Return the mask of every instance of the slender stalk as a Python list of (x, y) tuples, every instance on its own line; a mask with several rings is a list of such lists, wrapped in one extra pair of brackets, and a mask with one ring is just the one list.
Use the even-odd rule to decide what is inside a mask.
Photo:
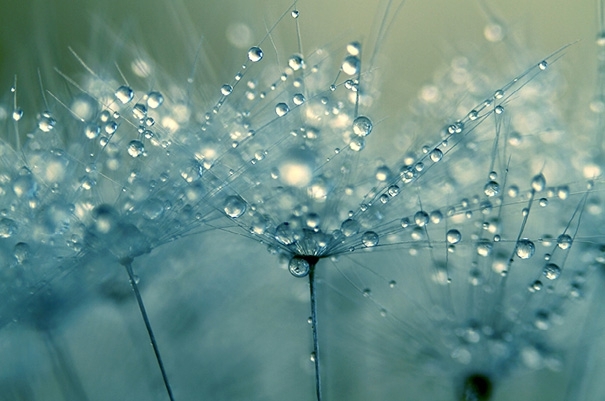
[(174, 401), (172, 390), (164, 366), (156, 340), (144, 304), (136, 281), (134, 275), (131, 264), (131, 260), (126, 260), (123, 264), (129, 276), (129, 279), (134, 293), (143, 319), (148, 333), (149, 338), (155, 354), (157, 362), (161, 372), (165, 387), (167, 391), (170, 401)]
[(318, 339), (317, 318), (316, 286), (315, 277), (315, 268), (316, 260), (314, 263), (310, 263), (309, 280), (311, 311), (311, 318), (313, 337), (313, 348), (315, 372), (315, 381), (317, 401), (322, 401), (321, 379), (320, 366), (319, 341)]

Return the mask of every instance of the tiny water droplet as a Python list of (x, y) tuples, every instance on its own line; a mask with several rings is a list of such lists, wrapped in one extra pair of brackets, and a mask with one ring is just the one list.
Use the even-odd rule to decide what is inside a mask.
[(355, 75), (359, 72), (360, 62), (359, 58), (358, 57), (353, 55), (348, 55), (344, 60), (341, 67), (342, 71), (347, 75), (351, 76)]
[(539, 69), (542, 70), (546, 70), (548, 66), (548, 62), (545, 60), (541, 61), (538, 65)]
[(51, 116), (49, 112), (44, 112), (39, 118), (37, 124), (38, 124), (38, 128), (43, 132), (49, 132), (54, 128), (56, 124), (56, 120)]
[(532, 189), (537, 192), (542, 191), (543, 191), (546, 185), (546, 181), (544, 175), (540, 173), (532, 178), (531, 185)]
[(17, 122), (23, 117), (23, 109), (19, 108), (15, 108), (13, 111), (12, 116), (13, 120)]
[(292, 55), (288, 61), (289, 68), (290, 67), (293, 71), (297, 71), (304, 67), (304, 63), (303, 58), (299, 55)]

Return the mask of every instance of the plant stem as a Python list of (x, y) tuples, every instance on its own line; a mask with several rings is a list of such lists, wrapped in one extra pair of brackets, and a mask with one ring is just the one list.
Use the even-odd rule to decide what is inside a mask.
[(126, 269), (129, 276), (129, 279), (135, 295), (140, 311), (146, 327), (150, 341), (154, 351), (157, 362), (161, 372), (165, 387), (167, 391), (170, 401), (174, 401), (172, 391), (158, 347), (143, 301), (131, 266), (131, 259), (122, 263)]
[(316, 260), (314, 263), (310, 263), (309, 279), (311, 311), (311, 318), (313, 337), (313, 348), (315, 372), (315, 381), (317, 401), (321, 401), (322, 399), (321, 383), (320, 364), (319, 343), (318, 339), (317, 318), (317, 310), (315, 276), (315, 268)]

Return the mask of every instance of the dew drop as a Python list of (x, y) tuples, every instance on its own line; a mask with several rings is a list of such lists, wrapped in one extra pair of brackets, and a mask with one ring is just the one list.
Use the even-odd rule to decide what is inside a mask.
[(15, 258), (18, 264), (23, 264), (29, 257), (30, 251), (30, 247), (27, 243), (23, 242), (19, 242), (14, 246), (13, 251), (13, 255)]
[(49, 132), (53, 129), (56, 124), (56, 120), (51, 116), (49, 112), (45, 112), (38, 118), (37, 125), (38, 123), (38, 128), (43, 132)]
[(1, 219), (0, 220), (0, 238), (9, 238), (16, 234), (18, 230), (18, 225), (14, 220), (7, 218), (3, 218)]
[(531, 185), (532, 189), (537, 192), (543, 191), (546, 185), (546, 181), (544, 175), (540, 173), (532, 178)]
[(299, 17), (300, 14), (298, 10), (294, 9), (296, 10), (292, 10), (291, 15), (291, 17), (295, 19)]
[(428, 224), (429, 220), (429, 216), (426, 212), (422, 211), (419, 211), (415, 213), (414, 218), (414, 222), (415, 222), (417, 226), (422, 227)]
[(356, 75), (359, 71), (360, 63), (360, 61), (358, 57), (353, 55), (350, 55), (345, 58), (341, 67), (342, 71), (346, 74), (350, 76)]
[(430, 157), (433, 162), (438, 162), (442, 159), (443, 155), (443, 152), (438, 148), (436, 148), (430, 153)]
[(259, 47), (254, 46), (249, 49), (247, 54), (248, 58), (251, 62), (259, 62), (263, 57), (263, 52), (261, 48)]
[(230, 217), (235, 219), (243, 215), (247, 208), (246, 203), (242, 198), (236, 195), (233, 195), (226, 198), (223, 206), (225, 214)]
[(349, 144), (350, 149), (353, 151), (358, 152), (364, 149), (365, 147), (365, 140), (362, 136), (357, 138), (353, 138)]
[(555, 280), (560, 276), (561, 272), (559, 266), (553, 263), (549, 263), (544, 266), (543, 270), (543, 274), (547, 279), (551, 280)]
[(484, 187), (484, 191), (485, 195), (489, 197), (493, 197), (499, 195), (500, 191), (500, 185), (495, 181), (490, 181), (486, 183)]
[(368, 117), (362, 116), (358, 116), (353, 123), (353, 132), (357, 135), (361, 137), (367, 136), (371, 133), (373, 126), (372, 122)]
[(289, 58), (288, 63), (289, 67), (294, 71), (297, 71), (304, 67), (304, 63), (303, 58), (299, 55), (294, 55)]
[(360, 228), (360, 225), (356, 220), (352, 219), (346, 219), (341, 225), (341, 230), (345, 237), (349, 237), (358, 233)]
[(310, 271), (310, 265), (307, 260), (303, 258), (298, 256), (294, 256), (294, 257), (290, 259), (288, 267), (289, 272), (295, 277), (300, 278), (304, 277), (308, 275)]
[(275, 111), (278, 117), (282, 117), (286, 115), (290, 110), (287, 104), (283, 103), (278, 103), (275, 107)]
[(499, 105), (495, 107), (494, 112), (497, 114), (503, 114), (504, 112), (504, 107), (501, 105)]
[(526, 238), (520, 239), (517, 243), (515, 252), (517, 256), (521, 259), (529, 259), (534, 255), (535, 251), (535, 246), (533, 242)]
[(298, 106), (302, 105), (305, 101), (305, 99), (304, 95), (300, 93), (297, 93), (293, 95), (293, 99), (292, 100), (294, 104)]
[(161, 93), (156, 91), (153, 91), (148, 93), (147, 104), (151, 109), (155, 109), (162, 105), (163, 101), (164, 103), (164, 98), (162, 94)]
[(233, 90), (233, 87), (229, 84), (224, 84), (223, 86), (222, 84), (220, 91), (223, 96), (227, 96), (231, 94)]
[(460, 242), (462, 238), (462, 236), (458, 229), (452, 229), (446, 232), (446, 239), (449, 244), (456, 244)]
[(133, 117), (136, 119), (141, 120), (145, 118), (147, 114), (147, 108), (144, 104), (138, 103), (133, 107)]
[(133, 99), (134, 95), (134, 91), (128, 86), (124, 85), (118, 88), (115, 93), (115, 97), (123, 104), (125, 104), (129, 102)]
[(20, 121), (23, 116), (23, 109), (19, 108), (15, 108), (13, 111), (12, 116), (13, 120), (17, 122)]
[(275, 239), (280, 243), (284, 245), (292, 245), (295, 241), (295, 236), (293, 230), (288, 222), (284, 222), (276, 227), (275, 232)]
[(391, 280), (389, 283), (389, 287), (391, 288), (395, 288), (397, 284), (398, 283), (394, 280)]
[(127, 149), (130, 156), (134, 158), (138, 157), (146, 151), (142, 142), (138, 140), (133, 140), (131, 141), (130, 141)]
[(535, 280), (530, 286), (530, 291), (535, 292), (536, 292), (540, 291), (543, 287), (543, 283), (539, 280)]
[(372, 231), (368, 231), (363, 234), (362, 238), (362, 242), (365, 247), (373, 247), (377, 245), (379, 241), (379, 237), (378, 234)]
[(558, 236), (557, 241), (557, 246), (561, 249), (565, 250), (570, 248), (572, 244), (572, 237), (567, 234), (562, 234)]
[(545, 60), (541, 61), (538, 65), (539, 69), (543, 71), (546, 70), (548, 66), (548, 62)]
[(478, 255), (485, 257), (489, 256), (491, 254), (493, 247), (492, 243), (487, 240), (482, 240), (477, 243), (477, 245), (476, 250)]

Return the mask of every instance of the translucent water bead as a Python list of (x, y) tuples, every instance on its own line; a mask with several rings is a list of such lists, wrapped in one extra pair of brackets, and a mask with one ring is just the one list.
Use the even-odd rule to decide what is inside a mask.
[(248, 58), (251, 62), (258, 62), (262, 59), (264, 54), (263, 53), (262, 49), (259, 47), (254, 46), (249, 49), (247, 54)]
[(533, 242), (526, 238), (522, 239), (517, 242), (516, 251), (515, 251), (517, 256), (521, 259), (528, 259), (532, 257), (534, 255), (535, 251), (535, 246)]
[(226, 198), (223, 206), (225, 214), (230, 217), (235, 219), (239, 217), (245, 213), (247, 206), (245, 201), (239, 196), (233, 195)]
[(357, 135), (361, 137), (368, 136), (372, 132), (373, 126), (372, 121), (368, 117), (362, 116), (358, 116), (353, 123), (353, 132)]
[(134, 95), (134, 91), (128, 86), (124, 85), (118, 88), (115, 93), (115, 97), (123, 104), (125, 104), (129, 102), (133, 99)]
[(295, 277), (300, 278), (304, 277), (308, 275), (310, 271), (310, 266), (309, 262), (305, 259), (298, 256), (294, 256), (289, 262), (288, 269), (291, 274)]

